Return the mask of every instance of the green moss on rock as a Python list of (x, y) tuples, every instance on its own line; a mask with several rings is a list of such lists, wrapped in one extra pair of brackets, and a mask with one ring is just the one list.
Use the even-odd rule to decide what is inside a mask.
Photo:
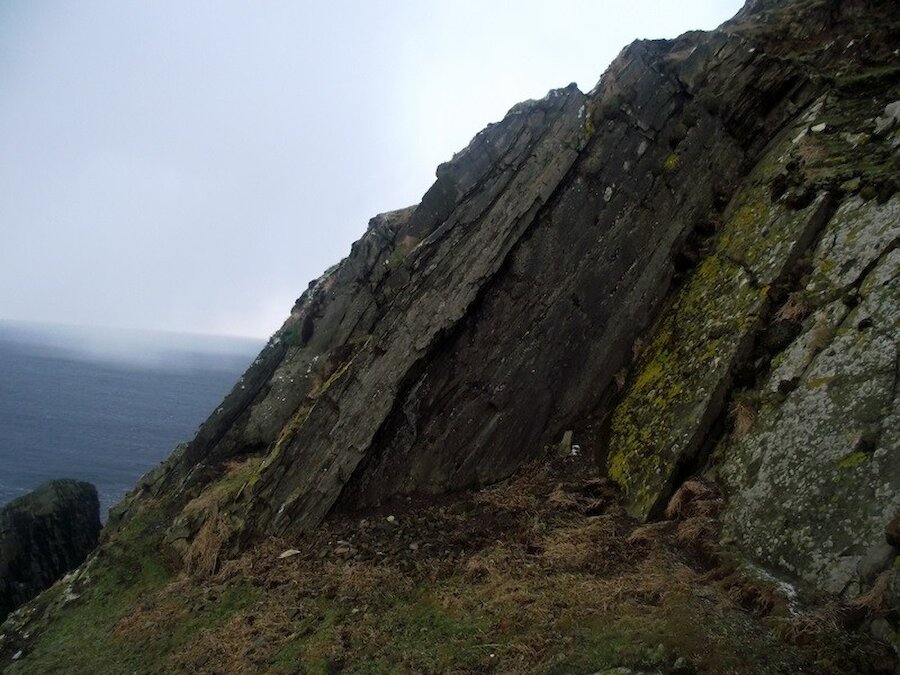
[(784, 134), (761, 161), (744, 188), (732, 202), (714, 252), (700, 263), (662, 318), (649, 345), (636, 363), (634, 374), (612, 416), (607, 463), (608, 474), (624, 489), (631, 514), (646, 520), (662, 507), (680, 466), (692, 460), (724, 402), (733, 369), (759, 327), (759, 316), (767, 308), (771, 285), (776, 283), (806, 245), (825, 211), (825, 197), (818, 197), (808, 207), (794, 211), (770, 200), (768, 186), (775, 175), (783, 169), (781, 162), (791, 134)]

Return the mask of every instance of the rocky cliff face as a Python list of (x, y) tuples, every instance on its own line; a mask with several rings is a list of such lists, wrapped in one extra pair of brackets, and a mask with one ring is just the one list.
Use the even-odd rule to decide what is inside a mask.
[[(723, 479), (737, 495), (734, 514), (744, 500), (764, 501), (770, 517), (778, 519), (788, 504), (774, 506), (739, 479), (738, 455), (785, 453), (772, 439), (808, 435), (831, 448), (835, 468), (860, 443), (839, 451), (811, 418), (783, 420), (770, 437), (759, 436), (768, 419), (801, 404), (802, 377), (820, 351), (861, 366), (862, 354), (823, 344), (824, 323), (800, 324), (826, 312), (836, 331), (842, 298), (861, 303), (867, 274), (893, 279), (888, 258), (896, 244), (895, 143), (892, 122), (874, 122), (898, 93), (892, 51), (896, 14), (871, 3), (752, 3), (718, 32), (686, 34), (674, 41), (638, 42), (626, 48), (588, 95), (571, 86), (517, 106), (438, 170), (438, 180), (417, 206), (377, 217), (346, 259), (313, 283), (241, 382), (186, 448), (146, 481), (145, 489), (183, 508), (239, 462), (233, 492), (212, 508), (178, 514), (167, 540), (185, 552), (205, 523), (230, 547), (237, 541), (310, 529), (334, 509), (368, 507), (401, 495), (446, 492), (503, 479), (573, 427), (582, 448), (597, 455), (608, 474), (622, 486), (632, 514), (644, 519), (656, 516), (682, 478), (705, 467), (716, 441), (727, 431), (730, 406), (760, 420), (748, 439), (722, 443)], [(810, 500), (825, 480), (850, 480), (843, 488), (856, 501), (832, 504), (816, 541), (822, 544), (838, 519), (859, 550), (847, 558), (848, 541), (837, 538), (805, 574), (811, 580), (842, 555), (843, 583), (895, 508), (896, 458), (876, 446), (895, 443), (886, 415), (893, 409), (893, 316), (868, 317), (886, 383), (858, 415), (840, 425), (842, 432), (864, 436), (879, 468), (863, 462), (809, 485), (811, 467), (772, 471), (799, 475), (787, 491)], [(772, 527), (768, 519), (745, 520), (736, 534), (749, 550), (760, 550), (751, 532)], [(763, 382), (780, 359), (790, 361), (790, 384)], [(817, 325), (815, 354), (802, 346)], [(759, 409), (768, 394), (776, 397), (771, 414)], [(869, 517), (865, 542), (858, 540), (863, 517)], [(876, 303), (895, 307), (878, 289)]]
[(0, 509), (0, 616), (5, 618), (8, 613), (46, 588), (65, 574), (77, 568), (97, 544), (100, 530), (99, 502), (96, 490), (92, 484), (71, 480), (52, 480), (36, 490), (11, 502)]
[(897, 383), (898, 379), (900, 203), (897, 190), (900, 102), (900, 17), (894, 4), (869, 0), (754, 0), (721, 29), (627, 46), (588, 94), (572, 85), (514, 107), (437, 171), (437, 180), (418, 205), (375, 217), (348, 257), (309, 285), (284, 324), (192, 442), (180, 448), (114, 511), (105, 538), (111, 550), (138, 531), (159, 540), (173, 564), (196, 573), (214, 573), (223, 560), (272, 537), (309, 534), (329, 516), (498, 482), (569, 438), (619, 487), (624, 508), (639, 521), (655, 520), (687, 477), (701, 475), (725, 493), (723, 542), (735, 555), (774, 574), (850, 601), (876, 582), (889, 589), (896, 542), (885, 539), (885, 528), (900, 510)]

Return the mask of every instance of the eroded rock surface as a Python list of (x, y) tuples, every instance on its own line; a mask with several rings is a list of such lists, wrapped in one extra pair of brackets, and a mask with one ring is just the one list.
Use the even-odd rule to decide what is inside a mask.
[(900, 403), (897, 396), (900, 319), (900, 251), (896, 247), (900, 200), (896, 198), (883, 205), (850, 200), (832, 219), (817, 250), (808, 292), (819, 293), (825, 279), (833, 290), (850, 293), (806, 321), (801, 335), (774, 365), (768, 391), (789, 390), (786, 396), (764, 402), (752, 431), (733, 441), (725, 453), (720, 475), (731, 490), (725, 530), (757, 560), (789, 572), (831, 592), (853, 596), (861, 589), (857, 573), (865, 557), (886, 546), (885, 527), (900, 510)]
[[(735, 496), (731, 537), (761, 563), (754, 532), (775, 522), (738, 494), (764, 488), (755, 471), (773, 461), (771, 444), (806, 405), (821, 413), (824, 400), (802, 399), (805, 378), (827, 363), (828, 344), (838, 350), (831, 371), (865, 366), (871, 392), (840, 406), (843, 426), (866, 426), (865, 438), (890, 439), (888, 407), (876, 434), (873, 410), (888, 401), (892, 296), (870, 279), (891, 277), (887, 266), (897, 241), (895, 128), (884, 123), (885, 111), (900, 95), (892, 57), (898, 17), (876, 2), (753, 2), (717, 31), (688, 33), (671, 41), (638, 41), (623, 50), (592, 91), (583, 94), (573, 85), (516, 106), (437, 170), (437, 179), (418, 205), (376, 217), (346, 258), (309, 286), (278, 333), (197, 435), (143, 482), (113, 513), (111, 535), (146, 505), (165, 512), (164, 542), (188, 564), (209, 570), (248, 541), (310, 530), (335, 510), (367, 508), (406, 495), (441, 493), (500, 481), (573, 430), (572, 443), (594, 457), (623, 490), (627, 508), (639, 519), (653, 518), (686, 475), (716, 469)], [(877, 467), (881, 487), (857, 489), (870, 534), (895, 504), (886, 494), (896, 465), (889, 447)], [(863, 552), (823, 543), (824, 528), (811, 535), (820, 554), (846, 572)], [(774, 504), (779, 518), (816, 500), (794, 483), (792, 499)], [(878, 339), (839, 340), (853, 320)], [(854, 472), (844, 491), (848, 498), (867, 476)], [(835, 384), (832, 394), (853, 399), (854, 387)], [(839, 450), (823, 427), (817, 443)], [(871, 537), (865, 533), (853, 542), (864, 550)], [(778, 565), (804, 576), (797, 562)]]
[[(120, 588), (117, 565), (210, 577), (234, 567), (234, 557), (272, 537), (279, 552), (302, 549), (307, 535), (331, 515), (365, 522), (373, 508), (501, 481), (546, 452), (593, 455), (633, 518), (653, 520), (679, 486), (706, 485), (717, 497), (706, 505), (722, 517), (727, 550), (780, 589), (799, 587), (837, 594), (867, 616), (878, 640), (898, 633), (896, 549), (900, 485), (897, 412), (900, 201), (897, 195), (900, 77), (896, 62), (900, 17), (894, 4), (862, 0), (753, 0), (732, 20), (712, 32), (691, 32), (673, 40), (639, 41), (627, 46), (588, 94), (572, 85), (516, 106), (437, 170), (437, 180), (417, 205), (375, 217), (347, 257), (309, 285), (278, 332), (192, 441), (180, 447), (114, 510), (94, 571), (110, 585), (93, 587), (92, 603), (102, 603), (108, 588)], [(2, 651), (33, 643), (32, 627), (68, 611), (63, 597), (22, 610)], [(716, 527), (703, 527), (684, 536), (717, 539)], [(92, 590), (92, 574), (82, 574), (77, 587)], [(162, 582), (146, 573), (139, 590)]]

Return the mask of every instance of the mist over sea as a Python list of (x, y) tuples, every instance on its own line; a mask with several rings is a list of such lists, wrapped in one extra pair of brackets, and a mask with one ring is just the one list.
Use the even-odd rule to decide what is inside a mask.
[(101, 518), (133, 486), (138, 478), (166, 457), (177, 443), (189, 440), (205, 417), (218, 405), (262, 347), (262, 340), (135, 331), (114, 331), (0, 321), (0, 506), (49, 479), (62, 477), (82, 479), (97, 485), (101, 503)]

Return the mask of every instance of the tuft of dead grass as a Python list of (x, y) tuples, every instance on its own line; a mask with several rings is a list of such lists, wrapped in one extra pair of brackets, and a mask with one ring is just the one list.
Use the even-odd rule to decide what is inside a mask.
[(670, 499), (665, 511), (665, 517), (670, 520), (698, 516), (710, 517), (719, 514), (724, 503), (720, 496), (719, 488), (713, 483), (700, 477), (691, 477), (683, 482)]
[(698, 552), (707, 553), (717, 549), (720, 530), (718, 520), (711, 517), (692, 517), (679, 523), (675, 532), (676, 539), (681, 545)]
[(752, 429), (756, 421), (757, 415), (757, 410), (751, 402), (745, 399), (736, 399), (731, 402), (729, 409), (729, 415), (732, 420), (734, 433), (738, 438), (747, 435)]
[(547, 498), (547, 504), (552, 507), (566, 511), (580, 511), (580, 501), (576, 496), (564, 490), (561, 485), (557, 485)]
[(784, 303), (775, 314), (775, 319), (779, 321), (795, 322), (800, 322), (808, 316), (811, 310), (808, 301), (802, 293), (795, 292), (790, 294)]
[(675, 524), (670, 520), (662, 521), (645, 524), (634, 529), (629, 535), (627, 541), (630, 544), (636, 546), (644, 546), (654, 544), (665, 540), (675, 530)]
[(876, 613), (893, 609), (893, 604), (891, 600), (891, 585), (893, 570), (889, 569), (879, 574), (872, 586), (869, 590), (853, 599), (849, 604), (852, 609), (863, 610), (869, 613)]
[(243, 476), (249, 476), (261, 463), (263, 458), (253, 457), (242, 461), (228, 461), (225, 465), (222, 477), (185, 505), (181, 513), (188, 517), (195, 517), (199, 514), (213, 510), (225, 505), (236, 497), (243, 485)]
[(823, 635), (836, 633), (841, 629), (840, 613), (839, 608), (833, 604), (829, 604), (798, 615), (779, 616), (769, 617), (769, 624), (772, 628), (774, 633), (781, 639), (792, 644), (801, 645), (814, 644), (816, 640), (821, 640)]
[(577, 525), (555, 529), (539, 543), (540, 551), (539, 557), (543, 563), (555, 569), (596, 573), (604, 573), (634, 558), (636, 554), (635, 548), (628, 544), (627, 531), (631, 529), (615, 514), (587, 517)]
[(185, 567), (189, 574), (198, 577), (208, 577), (214, 575), (218, 569), (221, 552), (231, 532), (226, 520), (219, 513), (218, 507), (214, 505), (208, 513), (205, 520), (185, 553), (184, 558)]

